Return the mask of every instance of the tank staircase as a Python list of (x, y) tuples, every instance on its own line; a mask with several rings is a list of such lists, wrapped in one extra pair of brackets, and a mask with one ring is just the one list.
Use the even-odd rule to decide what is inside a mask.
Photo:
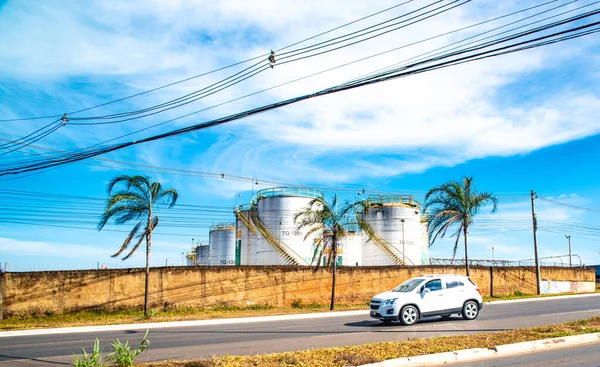
[(236, 208), (235, 213), (237, 218), (243, 222), (244, 224), (252, 234), (256, 235), (256, 229), (248, 217), (246, 217), (243, 213), (242, 214), (236, 206)]
[(254, 224), (260, 233), (268, 242), (289, 264), (294, 265), (309, 265), (303, 258), (286, 245), (278, 238), (259, 220), (257, 210), (250, 210), (250, 215)]
[[(405, 265), (405, 261), (402, 259), (404, 258), (414, 265), (410, 259), (406, 258), (403, 253), (390, 243), (373, 230), (372, 235), (368, 235), (367, 233), (363, 231), (368, 237), (372, 241), (385, 253), (398, 265)], [(359, 224), (362, 220), (362, 212), (356, 209), (356, 217)]]
[(395, 261), (397, 265), (406, 265), (403, 259), (405, 259), (413, 265), (412, 261), (406, 257), (403, 253), (378, 234), (373, 232), (373, 235), (369, 238), (381, 249)]

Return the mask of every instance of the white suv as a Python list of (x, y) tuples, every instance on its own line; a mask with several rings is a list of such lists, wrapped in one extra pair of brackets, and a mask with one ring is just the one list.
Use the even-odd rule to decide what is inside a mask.
[(410, 279), (390, 291), (379, 294), (372, 298), (370, 305), (370, 317), (386, 322), (399, 321), (405, 325), (415, 324), (421, 317), (438, 316), (448, 318), (453, 314), (461, 314), (466, 320), (474, 320), (483, 306), (480, 290), (468, 277), (452, 274), (444, 274), (440, 275), (424, 275)]

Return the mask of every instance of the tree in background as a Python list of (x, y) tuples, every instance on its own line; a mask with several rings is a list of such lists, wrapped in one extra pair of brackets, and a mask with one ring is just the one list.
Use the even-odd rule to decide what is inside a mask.
[[(134, 238), (136, 242), (127, 255), (122, 258), (124, 260), (129, 259), (145, 240), (146, 246), (146, 269), (144, 303), (144, 316), (148, 318), (149, 265), (152, 237), (152, 233), (158, 224), (158, 217), (154, 213), (154, 209), (161, 205), (171, 208), (176, 204), (178, 193), (173, 189), (164, 189), (159, 182), (151, 182), (150, 177), (121, 175), (112, 179), (108, 186), (108, 201), (104, 212), (98, 225), (98, 230), (102, 229), (110, 219), (114, 217), (114, 223), (119, 225), (134, 221), (138, 221), (124, 241), (121, 247), (112, 257), (117, 257), (127, 249)], [(121, 182), (125, 189), (112, 193), (114, 187)]]
[(481, 209), (488, 204), (493, 204), (491, 214), (497, 210), (497, 198), (490, 193), (486, 192), (477, 192), (474, 187), (472, 177), (464, 177), (462, 182), (455, 181), (451, 181), (435, 187), (428, 191), (425, 197), (425, 202), (424, 211), (428, 221), (429, 243), (431, 247), (438, 237), (443, 238), (450, 227), (457, 226), (457, 230), (451, 234), (456, 237), (456, 239), (453, 250), (453, 258), (455, 257), (461, 235), (463, 236), (464, 242), (465, 253), (466, 275), (469, 276), (468, 248), (468, 233), (469, 227), (473, 222), (473, 217), (478, 214)]
[(321, 265), (323, 256), (326, 256), (325, 267), (332, 267), (332, 285), (330, 306), (330, 310), (334, 310), (335, 300), (336, 270), (337, 266), (337, 258), (339, 246), (339, 241), (344, 238), (351, 229), (363, 228), (368, 231), (371, 227), (361, 219), (354, 216), (354, 211), (356, 204), (346, 203), (338, 210), (338, 197), (336, 194), (330, 203), (321, 198), (312, 199), (304, 210), (298, 213), (294, 217), (294, 221), (298, 225), (298, 229), (308, 228), (304, 241), (314, 233), (322, 233), (322, 236), (317, 236), (314, 240), (315, 247), (311, 264), (316, 262), (315, 271), (319, 269)]

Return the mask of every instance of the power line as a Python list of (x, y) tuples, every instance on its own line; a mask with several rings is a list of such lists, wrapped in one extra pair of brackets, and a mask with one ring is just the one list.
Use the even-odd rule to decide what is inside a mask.
[[(360, 43), (406, 27), (425, 20), (465, 4), (471, 0), (454, 0), (448, 4), (442, 5), (434, 9), (419, 14), (419, 12), (445, 0), (438, 0), (430, 4), (392, 19), (391, 19), (346, 35), (327, 40), (320, 43), (303, 48), (298, 51), (289, 51), (290, 55), (280, 58), (276, 61), (278, 66), (316, 56)], [(75, 117), (70, 119), (74, 121), (113, 119), (128, 116), (135, 116), (108, 122), (71, 123), (71, 125), (100, 125), (124, 122), (149, 116), (186, 105), (212, 95), (252, 77), (274, 66), (275, 59), (273, 55), (273, 61), (263, 60), (231, 76), (209, 86), (189, 94), (164, 103), (140, 110), (110, 115), (86, 117)], [(340, 43), (346, 43), (340, 46), (309, 55), (303, 55), (316, 50), (332, 46)], [(403, 18), (414, 13), (418, 15), (384, 26), (380, 26), (390, 21)], [(349, 43), (346, 42), (374, 32), (377, 34)], [(385, 28), (395, 26), (395, 28), (385, 30)], [(281, 61), (292, 57), (292, 60)], [(456, 5), (449, 7), (448, 6), (457, 3)]]
[[(266, 54), (258, 55), (247, 60), (236, 62), (232, 64), (206, 72), (167, 84), (148, 90), (131, 95), (111, 101), (86, 108), (67, 113), (68, 115), (72, 115), (76, 114), (130, 99), (182, 83), (237, 66), (260, 59), (265, 59), (270, 54)], [(309, 37), (278, 49), (274, 52), (278, 52), (303, 43), (359, 22), (389, 11), (412, 2), (413, 0), (408, 0), (352, 21), (346, 23), (336, 27)], [(43, 116), (23, 118), (7, 119), (0, 119), (0, 122), (21, 121), (41, 119), (61, 117), (61, 115), (51, 115), (47, 116)]]
[(595, 212), (600, 212), (600, 209), (596, 209), (583, 207), (565, 203), (545, 198), (540, 197), (539, 199), (543, 201), (551, 203), (557, 205), (574, 209), (586, 211)]
[[(88, 147), (90, 148), (114, 141), (171, 122), (217, 107), (257, 94), (285, 85), (326, 72), (358, 62), (388, 53), (403, 48), (444, 36), (507, 17), (549, 4), (558, 0), (553, 0), (548, 2), (540, 4), (514, 12), (471, 25), (439, 35), (398, 47), (372, 55), (347, 63), (300, 78), (252, 93), (224, 102), (196, 111), (132, 132), (108, 140)], [(444, 49), (452, 45), (463, 43), (467, 40), (478, 37), (482, 35), (528, 19), (559, 8), (571, 4), (573, 1), (551, 8), (516, 21), (467, 38), (450, 44), (409, 59), (404, 61), (405, 62), (416, 59), (439, 50)], [(592, 3), (579, 8), (575, 9), (541, 20), (542, 21), (595, 4), (596, 3)], [(540, 21), (527, 24), (530, 25), (540, 22)], [(527, 25), (517, 28), (513, 28), (513, 30), (527, 26)], [(391, 68), (387, 67), (382, 70)]]
[(409, 65), (396, 70), (383, 73), (365, 80), (361, 80), (345, 85), (328, 88), (318, 92), (286, 100), (210, 121), (156, 135), (133, 142), (124, 143), (85, 152), (78, 152), (61, 157), (39, 162), (33, 162), (25, 166), (2, 169), (0, 175), (25, 173), (30, 171), (49, 168), (86, 159), (134, 145), (161, 139), (203, 129), (261, 113), (316, 97), (408, 76), (474, 61), (521, 51), (556, 43), (598, 32), (600, 22), (595, 22), (575, 27), (527, 40), (493, 48), (495, 46), (543, 31), (596, 15), (600, 12), (596, 10), (527, 31), (478, 46), (469, 48)]

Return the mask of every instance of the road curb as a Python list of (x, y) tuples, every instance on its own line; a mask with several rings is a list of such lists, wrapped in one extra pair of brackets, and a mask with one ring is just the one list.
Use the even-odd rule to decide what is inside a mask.
[(483, 348), (476, 348), (451, 352), (447, 352), (394, 359), (365, 365), (357, 366), (360, 367), (398, 367), (409, 366), (413, 367), (422, 366), (430, 366), (473, 361), (483, 359), (502, 357), (518, 354), (565, 347), (596, 343), (600, 343), (600, 333), (587, 334), (531, 341), (497, 346), (491, 349)]

